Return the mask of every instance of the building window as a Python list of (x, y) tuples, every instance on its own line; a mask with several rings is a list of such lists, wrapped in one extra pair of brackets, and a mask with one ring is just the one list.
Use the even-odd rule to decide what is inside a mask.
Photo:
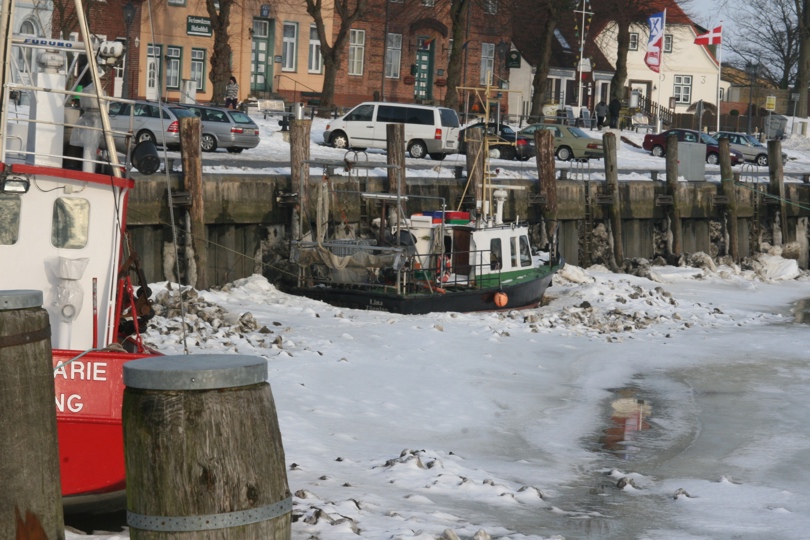
[(674, 75), (674, 95), (677, 103), (686, 104), (691, 104), (691, 96), (692, 76), (688, 75)]
[(673, 47), (673, 35), (671, 34), (665, 34), (664, 39), (664, 53), (672, 53)]
[(310, 26), (309, 53), (308, 71), (311, 73), (321, 73), (322, 71), (323, 62), (321, 52), (321, 44), (318, 35), (317, 28), (314, 24)]
[(365, 37), (365, 30), (350, 30), (349, 58), (348, 67), (348, 75), (363, 75), (363, 68)]
[(282, 60), (282, 71), (295, 71), (296, 67), (296, 57), (298, 25), (295, 23), (284, 22), (283, 27)]
[(402, 43), (402, 34), (397, 34), (389, 33), (387, 37), (387, 45), (385, 65), (385, 78), (399, 78), (400, 76), (401, 55)]
[(718, 93), (718, 100), (720, 101), (724, 101), (725, 97), (725, 93), (724, 90), (726, 90), (722, 87), (720, 87)]
[(390, 0), (391, 3), (404, 3), (404, 0)]
[(206, 56), (206, 49), (192, 49), (191, 54), (191, 78), (195, 83), (195, 87), (197, 91), (204, 91)]
[(495, 44), (491, 43), (482, 43), (481, 55), (480, 78), (480, 84), (485, 85), (491, 85), (493, 81), (494, 60), (495, 52)]
[(636, 51), (638, 50), (639, 40), (639, 34), (637, 33), (630, 33), (629, 40), (629, 50), (632, 51)]
[(435, 0), (421, 0), (421, 4), (422, 6), (431, 7), (435, 6)]
[(253, 24), (254, 38), (267, 38), (269, 35), (269, 22), (265, 20), (254, 19)]
[(168, 5), (173, 6), (185, 6), (186, 4), (186, 0), (168, 0)]
[(166, 51), (166, 87), (169, 89), (179, 89), (180, 85), (181, 53), (181, 48), (171, 46), (167, 46)]
[(498, 6), (497, 0), (484, 0), (483, 5), (485, 14), (493, 15), (497, 14), (497, 10)]

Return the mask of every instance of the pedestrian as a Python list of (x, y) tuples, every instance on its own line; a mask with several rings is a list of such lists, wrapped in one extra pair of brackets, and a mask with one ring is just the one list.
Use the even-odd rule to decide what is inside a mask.
[(602, 100), (595, 106), (595, 114), (597, 118), (597, 127), (600, 131), (604, 126), (606, 118), (608, 114), (608, 105)]
[(234, 76), (230, 76), (230, 82), (226, 86), (226, 95), (225, 104), (226, 108), (232, 108), (236, 110), (238, 101), (239, 93), (239, 86)]
[(614, 96), (609, 105), (609, 112), (610, 118), (609, 122), (610, 128), (614, 129), (618, 128), (618, 124), (621, 107), (621, 103), (619, 99)]

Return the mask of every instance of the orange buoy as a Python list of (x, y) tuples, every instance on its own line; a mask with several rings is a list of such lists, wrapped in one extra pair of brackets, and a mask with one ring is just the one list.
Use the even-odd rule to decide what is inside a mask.
[(508, 301), (508, 297), (506, 293), (498, 291), (500, 292), (495, 293), (494, 297), (494, 301), (497, 307), (502, 308), (506, 305)]

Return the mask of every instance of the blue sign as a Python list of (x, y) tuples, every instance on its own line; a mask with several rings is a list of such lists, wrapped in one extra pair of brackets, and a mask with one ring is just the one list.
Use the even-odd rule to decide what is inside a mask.
[(268, 18), (270, 14), (270, 6), (266, 4), (262, 4), (260, 8), (260, 16), (263, 18)]

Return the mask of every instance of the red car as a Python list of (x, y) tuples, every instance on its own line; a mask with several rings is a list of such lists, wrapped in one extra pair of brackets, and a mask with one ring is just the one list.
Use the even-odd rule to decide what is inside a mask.
[[(719, 164), (719, 145), (718, 141), (707, 134), (694, 130), (676, 128), (668, 130), (657, 134), (646, 134), (642, 145), (645, 150), (650, 151), (652, 155), (659, 157), (663, 157), (666, 152), (667, 140), (670, 134), (676, 134), (679, 142), (685, 142), (702, 143), (706, 145), (706, 162), (709, 164)], [(733, 165), (743, 162), (743, 155), (738, 151), (730, 149), (731, 163)]]

